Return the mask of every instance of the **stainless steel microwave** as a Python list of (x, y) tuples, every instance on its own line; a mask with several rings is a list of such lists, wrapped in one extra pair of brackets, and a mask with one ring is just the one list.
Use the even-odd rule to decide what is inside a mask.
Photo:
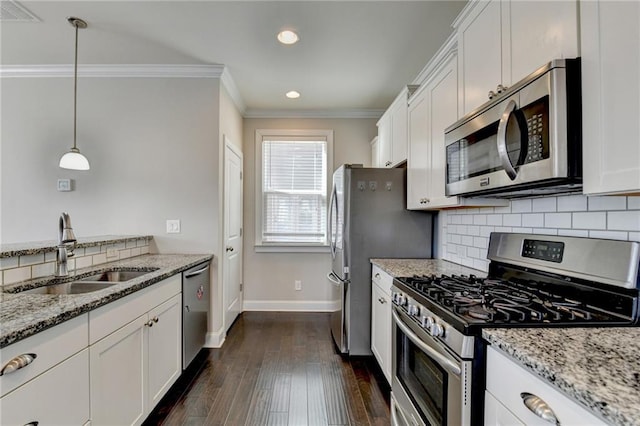
[(580, 59), (553, 60), (452, 125), (445, 130), (446, 160), (446, 195), (484, 196), (488, 195), (507, 198), (580, 191), (582, 186), (581, 115), (581, 92)]

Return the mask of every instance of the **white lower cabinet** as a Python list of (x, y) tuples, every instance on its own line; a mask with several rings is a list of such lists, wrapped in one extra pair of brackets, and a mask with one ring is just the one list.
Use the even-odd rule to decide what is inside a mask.
[(151, 309), (129, 323), (90, 346), (91, 370), (91, 415), (92, 425), (140, 425), (162, 397), (179, 376), (181, 372), (181, 294), (177, 294), (165, 302)]
[(32, 424), (41, 426), (54, 425), (84, 425), (89, 419), (89, 356), (88, 349), (84, 349), (71, 357), (6, 395), (0, 399), (0, 422), (3, 426), (24, 425)]
[[(487, 350), (487, 358), (485, 404), (485, 425), (548, 425), (549, 422), (566, 426), (572, 425), (581, 426), (604, 425), (605, 422), (540, 378), (531, 373), (511, 359), (490, 346)], [(556, 420), (545, 420), (534, 413), (534, 411), (552, 413)]]
[(371, 349), (389, 383), (391, 383), (392, 362), (391, 355), (391, 325), (392, 321), (391, 312), (391, 286), (393, 278), (376, 266), (374, 265), (372, 271), (372, 307)]

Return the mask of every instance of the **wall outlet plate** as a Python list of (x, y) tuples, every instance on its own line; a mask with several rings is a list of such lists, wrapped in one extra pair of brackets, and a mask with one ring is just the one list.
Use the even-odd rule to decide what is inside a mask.
[(180, 220), (175, 219), (173, 220), (167, 220), (166, 223), (166, 233), (180, 233), (180, 228), (181, 228), (180, 224)]
[(297, 291), (301, 291), (302, 289), (302, 281), (300, 280), (295, 280), (294, 282), (295, 290)]
[(72, 185), (71, 187), (72, 182), (71, 179), (58, 179), (57, 182), (57, 191), (62, 192), (67, 192), (72, 191)]

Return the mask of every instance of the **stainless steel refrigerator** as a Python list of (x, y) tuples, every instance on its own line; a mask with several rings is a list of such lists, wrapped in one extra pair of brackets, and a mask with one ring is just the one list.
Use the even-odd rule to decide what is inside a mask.
[(332, 287), (332, 300), (340, 308), (331, 314), (331, 329), (334, 340), (340, 352), (352, 355), (371, 355), (371, 258), (430, 258), (432, 254), (432, 213), (406, 210), (406, 169), (394, 169), (364, 168), (354, 165), (342, 165), (334, 173), (328, 221), (332, 261), (332, 271), (326, 275)]

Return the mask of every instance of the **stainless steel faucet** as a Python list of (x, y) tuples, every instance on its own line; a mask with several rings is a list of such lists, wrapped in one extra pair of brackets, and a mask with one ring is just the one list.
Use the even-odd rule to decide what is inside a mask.
[(71, 226), (70, 216), (65, 212), (60, 214), (59, 223), (59, 234), (56, 259), (56, 265), (55, 276), (60, 277), (68, 276), (67, 258), (74, 256), (73, 250), (77, 241)]

